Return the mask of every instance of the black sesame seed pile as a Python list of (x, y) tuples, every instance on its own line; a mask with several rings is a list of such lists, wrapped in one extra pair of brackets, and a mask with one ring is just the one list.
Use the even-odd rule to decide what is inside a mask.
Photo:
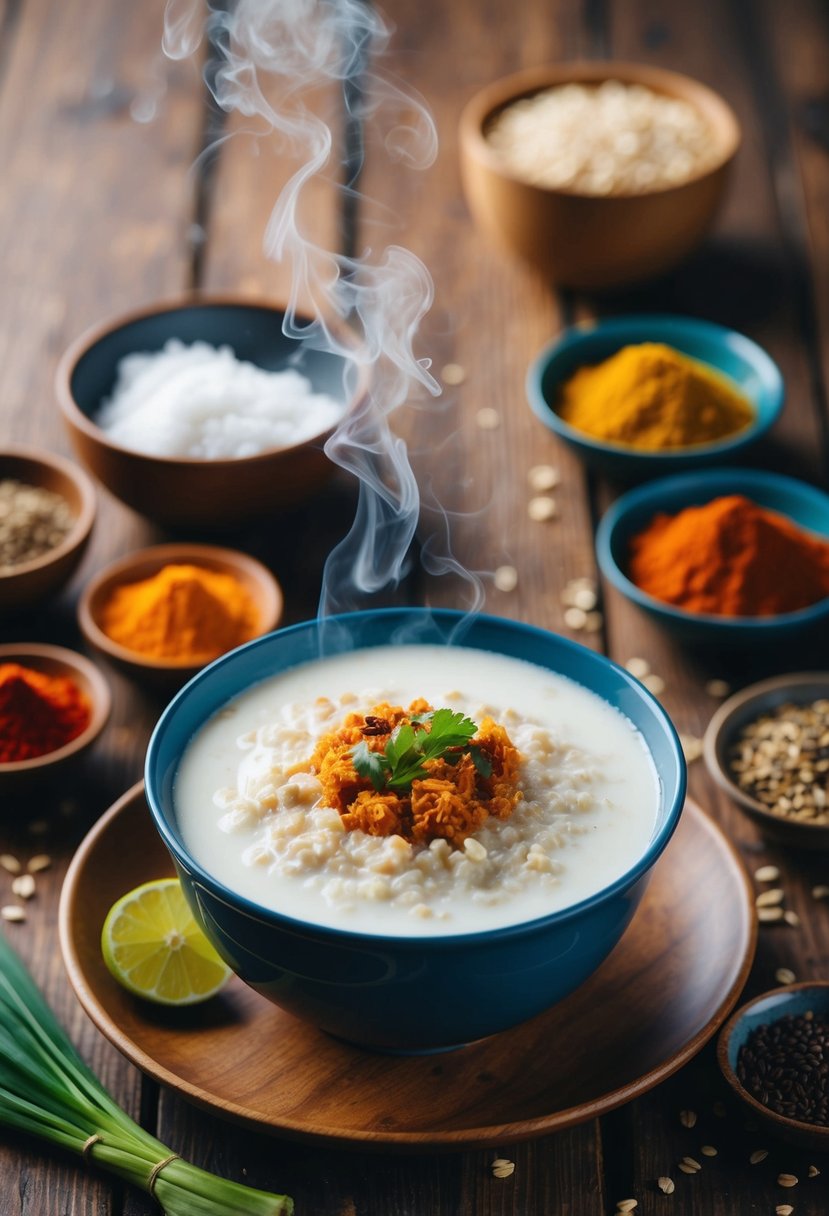
[(795, 1120), (821, 1126), (829, 1126), (829, 1024), (824, 1017), (815, 1015), (810, 1011), (802, 1015), (784, 1017), (756, 1028), (740, 1051), (736, 1069), (738, 1078), (749, 1093), (772, 1111)]

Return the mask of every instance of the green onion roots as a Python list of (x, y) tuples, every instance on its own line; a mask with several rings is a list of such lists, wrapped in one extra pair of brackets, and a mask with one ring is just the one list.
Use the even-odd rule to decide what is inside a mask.
[(184, 1161), (130, 1119), (112, 1099), (78, 1055), (7, 939), (0, 933), (0, 1123), (44, 1139), (74, 1153), (153, 1195), (168, 1216), (283, 1216), (293, 1213), (293, 1200), (227, 1181)]

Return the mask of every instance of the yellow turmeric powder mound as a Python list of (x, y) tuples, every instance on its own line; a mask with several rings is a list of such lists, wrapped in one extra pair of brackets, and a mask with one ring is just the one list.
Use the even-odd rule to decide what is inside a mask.
[(439, 721), (436, 713), (423, 699), (413, 701), (408, 710), (385, 703), (376, 706), (367, 714), (349, 713), (339, 728), (321, 738), (308, 762), (296, 766), (296, 771), (313, 771), (323, 786), (322, 802), (340, 812), (346, 830), (359, 829), (372, 836), (398, 835), (413, 843), (425, 844), (440, 837), (458, 846), (490, 817), (508, 819), (523, 795), (517, 785), (520, 757), (503, 727), (486, 717), (468, 742), (448, 747), (443, 754), (423, 760), (420, 774), (409, 781), (389, 770), (365, 776), (366, 761), (355, 766), (354, 749), (364, 743), (366, 752), (383, 759), (392, 739), (397, 739), (401, 728), (412, 727), (416, 747), (422, 746)]
[(115, 642), (146, 657), (187, 662), (206, 662), (254, 637), (258, 623), (257, 611), (252, 597), (235, 577), (190, 564), (170, 564), (150, 578), (116, 587), (102, 609), (100, 623), (105, 633)]
[(570, 425), (601, 440), (650, 451), (676, 449), (726, 439), (748, 426), (754, 419), (753, 407), (728, 379), (707, 366), (661, 343), (645, 343), (627, 346), (600, 364), (578, 369), (562, 387), (556, 412)]

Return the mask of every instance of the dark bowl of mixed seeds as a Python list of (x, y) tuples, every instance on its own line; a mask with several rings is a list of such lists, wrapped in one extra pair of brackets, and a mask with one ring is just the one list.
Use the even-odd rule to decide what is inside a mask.
[(704, 757), (711, 776), (755, 822), (768, 837), (795, 848), (829, 849), (829, 672), (811, 672), (777, 677), (754, 684), (725, 701), (711, 720), (704, 738)]
[(829, 1150), (829, 981), (811, 981), (772, 990), (749, 1002), (733, 1014), (720, 1033), (717, 1050), (719, 1066), (726, 1080), (738, 1096), (763, 1120), (766, 1127), (788, 1142), (819, 1150)]
[(21, 447), (0, 450), (0, 610), (14, 610), (28, 607), (56, 592), (69, 578), (79, 562), (90, 536), (95, 516), (95, 491), (88, 476), (69, 461), (53, 454)]

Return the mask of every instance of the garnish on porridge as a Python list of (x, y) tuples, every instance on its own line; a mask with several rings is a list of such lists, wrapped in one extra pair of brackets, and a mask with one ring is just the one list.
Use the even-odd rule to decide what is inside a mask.
[(518, 784), (520, 756), (503, 726), (484, 716), (480, 726), (460, 712), (444, 708), (435, 709), (426, 701), (418, 698), (407, 709), (383, 702), (364, 713), (350, 712), (340, 727), (321, 738), (308, 762), (295, 766), (294, 771), (312, 771), (323, 786), (322, 803), (340, 812), (345, 830), (360, 830), (371, 836), (399, 835), (411, 843), (427, 844), (439, 837), (459, 846), (490, 817), (507, 820), (523, 796)]

